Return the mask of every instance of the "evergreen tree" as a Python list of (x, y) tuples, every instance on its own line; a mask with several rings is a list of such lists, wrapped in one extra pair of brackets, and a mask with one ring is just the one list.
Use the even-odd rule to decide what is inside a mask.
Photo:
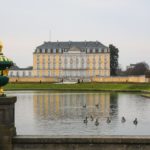
[(118, 63), (119, 53), (118, 55), (119, 51), (118, 48), (117, 48), (111, 44), (109, 45), (110, 53), (110, 70), (111, 74), (110, 72), (111, 76), (116, 76), (117, 75)]

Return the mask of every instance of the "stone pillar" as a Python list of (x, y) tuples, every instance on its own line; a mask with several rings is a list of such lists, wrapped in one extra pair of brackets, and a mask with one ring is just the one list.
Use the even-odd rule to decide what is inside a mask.
[(16, 97), (8, 97), (2, 96), (4, 97), (0, 97), (0, 150), (12, 150), (12, 137), (16, 135), (15, 121), (15, 117), (13, 116), (15, 116), (14, 111), (15, 113), (14, 105), (17, 99)]

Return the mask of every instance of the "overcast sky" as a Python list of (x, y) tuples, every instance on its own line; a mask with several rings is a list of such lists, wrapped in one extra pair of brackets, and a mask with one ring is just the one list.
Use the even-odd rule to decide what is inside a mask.
[(51, 40), (54, 41), (70, 41), (68, 40), (77, 41), (93, 41), (97, 40), (107, 46), (110, 44), (114, 44), (120, 50), (119, 55), (119, 63), (124, 67), (129, 64), (138, 62), (145, 61), (150, 64), (150, 0), (0, 0), (0, 39), (4, 44), (4, 54), (15, 61), (19, 67), (24, 67), (31, 66), (33, 59), (32, 60), (34, 49), (35, 51), (36, 46), (41, 45), (45, 41), (49, 41), (49, 32), (51, 29)]

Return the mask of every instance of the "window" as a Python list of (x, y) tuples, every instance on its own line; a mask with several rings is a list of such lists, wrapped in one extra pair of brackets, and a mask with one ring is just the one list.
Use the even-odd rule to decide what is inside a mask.
[(42, 49), (42, 53), (45, 53), (45, 49)]
[(90, 49), (87, 49), (87, 53), (91, 52), (90, 51)]
[(89, 57), (87, 60), (87, 64), (91, 63), (90, 62)]
[(39, 71), (37, 71), (37, 75), (39, 78), (40, 74)]
[(78, 58), (76, 58), (76, 64), (80, 63), (79, 62)]
[(13, 76), (13, 72), (10, 72), (10, 76), (12, 77)]
[(95, 63), (95, 55), (93, 55), (93, 63)]
[(65, 57), (65, 64), (67, 64), (67, 59)]
[(38, 62), (37, 65), (37, 70), (40, 69), (39, 64)]
[(40, 53), (40, 49), (37, 49), (36, 52), (39, 53)]
[(48, 64), (48, 69), (50, 69), (50, 61)]
[(53, 69), (55, 69), (55, 63), (53, 63)]
[(101, 62), (99, 60), (99, 64), (98, 69), (101, 69)]
[(48, 49), (47, 52), (50, 53), (50, 49)]
[(24, 71), (23, 72), (23, 77), (27, 76), (26, 75)]
[(73, 63), (73, 59), (71, 57), (70, 62), (72, 65)]
[(29, 77), (31, 77), (31, 72), (29, 70)]
[(16, 76), (19, 77), (19, 72), (17, 70)]
[(43, 63), (43, 69), (45, 69), (45, 63)]
[(48, 76), (50, 76), (50, 69), (48, 72)]
[(48, 55), (48, 62), (50, 62), (50, 57)]
[(104, 52), (107, 52), (107, 48), (106, 49), (105, 47)]
[(62, 49), (60, 47), (59, 52), (60, 53), (62, 53)]
[(56, 49), (56, 53), (60, 52), (59, 51), (59, 49)]
[(99, 48), (98, 51), (101, 52), (101, 48)]
[(84, 64), (84, 59), (82, 57), (82, 64)]
[(56, 49), (53, 49), (53, 53), (56, 53)]
[(93, 49), (93, 53), (95, 53), (95, 49)]

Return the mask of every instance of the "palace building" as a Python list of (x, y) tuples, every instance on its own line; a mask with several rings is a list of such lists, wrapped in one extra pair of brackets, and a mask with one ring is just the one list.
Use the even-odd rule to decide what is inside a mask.
[(57, 41), (55, 42), (45, 42), (41, 45), (36, 47), (33, 53), (33, 66), (25, 68), (20, 68), (16, 65), (10, 68), (9, 74), (10, 82), (18, 82), (23, 83), (27, 82), (36, 83), (61, 83), (68, 84), (66, 83), (89, 82), (112, 82), (117, 83), (115, 82), (125, 83), (129, 82), (140, 83), (146, 83), (150, 82), (150, 78), (146, 77), (145, 75), (141, 76), (129, 76), (119, 77), (121, 76), (114, 77), (110, 76), (110, 51), (108, 47), (97, 41), (86, 41), (72, 42), (74, 41), (62, 42)]
[(76, 79), (81, 78), (90, 78), (95, 76), (102, 77), (106, 77), (110, 76), (110, 52), (108, 47), (97, 41), (87, 41), (75, 42), (71, 41), (67, 42), (60, 42), (56, 41), (58, 42), (45, 42), (41, 45), (36, 48), (33, 54), (33, 76), (38, 77), (55, 77), (63, 79), (64, 78), (72, 78)]

